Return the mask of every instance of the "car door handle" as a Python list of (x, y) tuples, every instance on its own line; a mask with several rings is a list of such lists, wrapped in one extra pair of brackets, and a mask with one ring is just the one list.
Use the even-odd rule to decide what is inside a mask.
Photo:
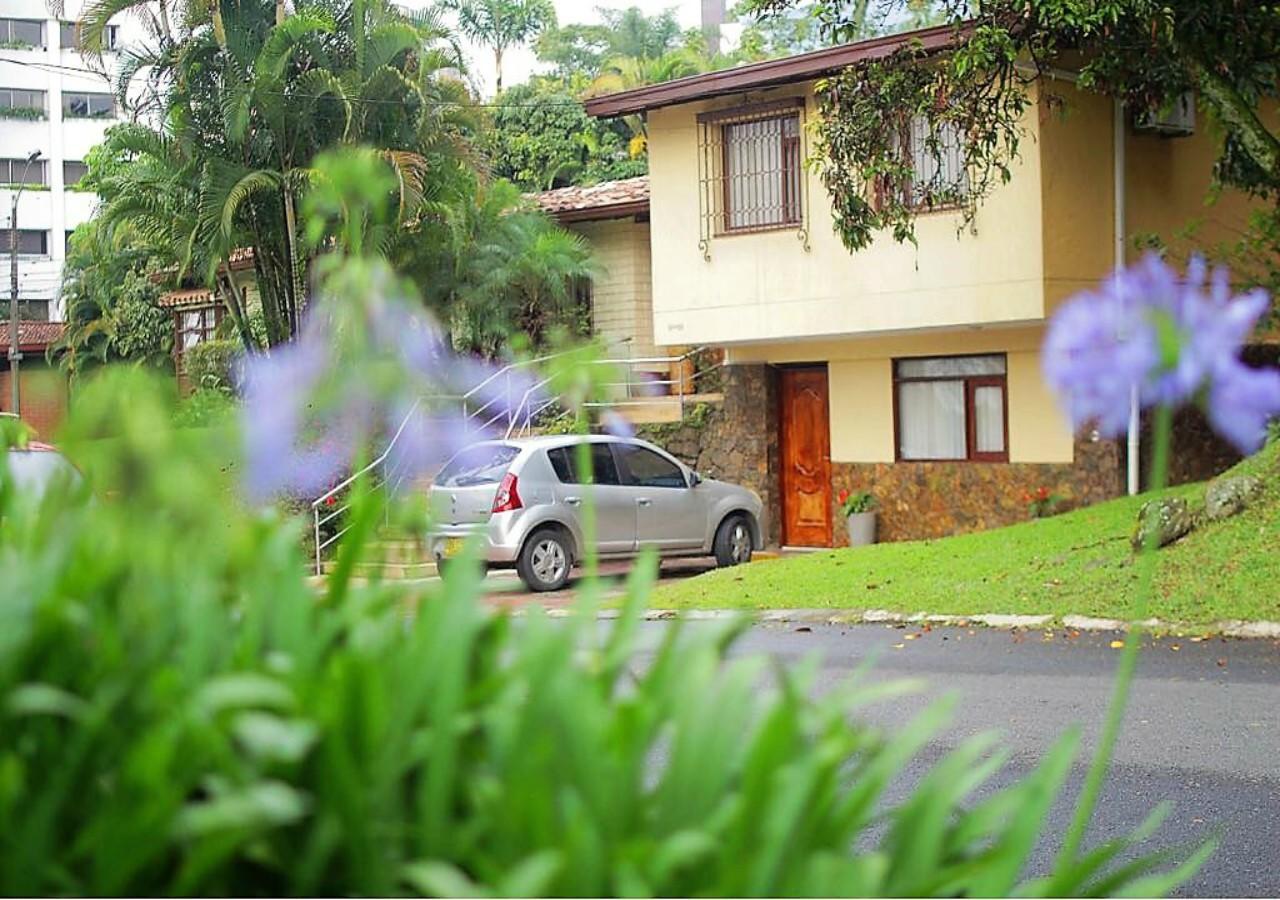
[(644, 507), (648, 507), (652, 505), (652, 500), (648, 498), (637, 498), (636, 502), (638, 506)]
[(564, 498), (564, 502), (568, 505), (573, 506), (580, 506), (582, 501), (580, 497), (574, 496), (569, 496)]

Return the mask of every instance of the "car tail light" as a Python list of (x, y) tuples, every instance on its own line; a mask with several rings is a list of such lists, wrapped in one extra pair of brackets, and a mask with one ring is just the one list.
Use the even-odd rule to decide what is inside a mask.
[(498, 513), (517, 510), (522, 508), (522, 502), (518, 492), (518, 481), (516, 476), (509, 471), (504, 476), (495, 495), (493, 506), (491, 512)]

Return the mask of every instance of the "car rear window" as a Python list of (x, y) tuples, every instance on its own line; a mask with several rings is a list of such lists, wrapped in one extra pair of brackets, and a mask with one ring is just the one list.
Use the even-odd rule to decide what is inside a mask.
[(456, 455), (437, 476), (435, 483), (442, 487), (463, 487), (492, 484), (500, 482), (513, 460), (519, 455), (520, 449), (514, 446), (499, 444), (482, 444), (467, 448)]

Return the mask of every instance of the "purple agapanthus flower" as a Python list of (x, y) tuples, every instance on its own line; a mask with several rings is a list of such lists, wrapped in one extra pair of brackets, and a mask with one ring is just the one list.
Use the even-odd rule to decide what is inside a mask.
[(1044, 373), (1049, 384), (1061, 397), (1076, 428), (1091, 422), (1106, 436), (1116, 436), (1126, 429), (1132, 393), (1136, 386), (1141, 407), (1174, 406), (1203, 399), (1213, 428), (1244, 452), (1253, 452), (1264, 439), (1268, 420), (1280, 413), (1280, 371), (1250, 369), (1238, 357), (1242, 344), (1268, 305), (1268, 296), (1258, 289), (1233, 298), (1226, 269), (1216, 269), (1210, 277), (1203, 258), (1193, 258), (1184, 279), (1154, 253), (1137, 264), (1110, 276), (1098, 291), (1086, 291), (1069, 300), (1051, 319), (1043, 350)]
[(312, 307), (296, 340), (246, 361), (241, 371), (246, 461), (245, 489), (255, 500), (284, 495), (313, 500), (341, 480), (361, 453), (370, 459), (390, 448), (383, 469), (400, 485), (430, 471), (467, 444), (505, 430), (533, 383), (525, 373), (508, 378), (501, 364), (458, 355), (434, 321), (406, 295), (382, 263), (352, 262)]

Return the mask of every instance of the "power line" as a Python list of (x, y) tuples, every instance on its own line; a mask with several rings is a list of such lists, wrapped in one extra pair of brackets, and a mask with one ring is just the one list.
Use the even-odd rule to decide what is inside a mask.
[[(423, 99), (420, 105), (438, 108), (479, 109), (505, 109), (520, 108), (535, 109), (558, 108), (583, 108), (583, 103), (579, 101), (564, 102), (552, 101), (527, 103), (433, 100)], [(268, 91), (270, 95), (298, 99), (342, 99), (349, 103), (358, 104), (404, 106), (405, 101), (355, 97), (342, 97), (331, 93), (311, 94), (282, 91)], [(12, 59), (0, 59), (0, 64), (10, 64), (51, 71), (90, 75), (109, 82), (113, 79), (95, 70)]]

